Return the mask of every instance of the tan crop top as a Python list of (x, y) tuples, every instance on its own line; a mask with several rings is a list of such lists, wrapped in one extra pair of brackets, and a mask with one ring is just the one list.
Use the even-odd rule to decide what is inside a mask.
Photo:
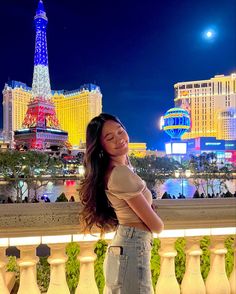
[(136, 196), (141, 193), (142, 193), (147, 200), (150, 205), (152, 204), (152, 195), (150, 191), (147, 187), (145, 182), (127, 166), (123, 165), (113, 167), (107, 186), (106, 194), (114, 209), (116, 213), (118, 220), (119, 224), (125, 225), (131, 223), (143, 223), (141, 219), (138, 217), (125, 200), (128, 200)]

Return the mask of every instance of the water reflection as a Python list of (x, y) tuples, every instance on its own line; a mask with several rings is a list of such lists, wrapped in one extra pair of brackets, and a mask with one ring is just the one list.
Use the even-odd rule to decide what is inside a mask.
[[(51, 202), (54, 202), (61, 193), (65, 194), (68, 200), (74, 195), (75, 201), (79, 201), (78, 193), (79, 181), (67, 179), (65, 180), (49, 181), (45, 182), (46, 185), (38, 189), (38, 199), (44, 196), (49, 198)], [(159, 185), (158, 184), (156, 188), (157, 192), (157, 197), (160, 198), (166, 192), (172, 196), (175, 196), (177, 198), (182, 191), (186, 198), (192, 198), (194, 193), (196, 189), (193, 183), (193, 179), (183, 179), (183, 181), (180, 179), (167, 179), (164, 184)], [(16, 198), (16, 191), (8, 184), (5, 182), (0, 185), (0, 196), (6, 195), (12, 197), (13, 199)], [(236, 179), (226, 182), (227, 187), (231, 193), (234, 193), (236, 189)], [(214, 180), (214, 193), (219, 192), (219, 180)], [(27, 187), (24, 182), (24, 189), (26, 189), (24, 196), (27, 196)], [(30, 190), (30, 197), (34, 197), (34, 192)], [(204, 192), (201, 186), (198, 193)], [(212, 193), (210, 186), (208, 191), (211, 195)], [(206, 187), (203, 186), (206, 192)]]

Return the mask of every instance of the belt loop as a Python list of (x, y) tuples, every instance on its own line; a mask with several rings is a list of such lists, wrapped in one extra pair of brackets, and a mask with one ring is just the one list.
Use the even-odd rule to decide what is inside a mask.
[(129, 230), (128, 234), (128, 238), (132, 238), (134, 233), (135, 229), (134, 227), (130, 227)]

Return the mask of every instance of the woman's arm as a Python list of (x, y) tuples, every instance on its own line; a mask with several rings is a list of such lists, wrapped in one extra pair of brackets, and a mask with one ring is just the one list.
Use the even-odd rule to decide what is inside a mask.
[(161, 219), (155, 212), (150, 205), (142, 193), (141, 193), (135, 197), (131, 198), (130, 200), (126, 200), (126, 201), (131, 208), (144, 223), (150, 230), (151, 231), (155, 233), (159, 233), (164, 229), (164, 225)]

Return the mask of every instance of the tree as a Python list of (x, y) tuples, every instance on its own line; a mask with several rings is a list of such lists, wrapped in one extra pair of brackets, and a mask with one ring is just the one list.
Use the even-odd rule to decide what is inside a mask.
[(28, 190), (28, 199), (30, 199), (30, 189), (34, 190), (34, 197), (37, 197), (37, 190), (42, 186), (47, 184), (48, 180), (45, 181), (44, 175), (53, 174), (60, 166), (59, 162), (54, 158), (48, 157), (50, 156), (42, 152), (32, 151), (22, 152), (15, 150), (9, 150), (5, 152), (0, 152), (0, 173), (6, 181), (10, 182), (13, 187), (16, 191), (16, 202), (22, 202), (23, 196)]
[(6, 181), (10, 182), (13, 187), (16, 191), (16, 201), (18, 202), (22, 201), (23, 196), (26, 191), (25, 187), (24, 182), (25, 169), (27, 165), (27, 161), (25, 155), (25, 153), (22, 153), (18, 151), (13, 151), (9, 150), (4, 152), (0, 152), (0, 173), (4, 178)]
[(220, 168), (217, 163), (217, 157), (215, 153), (211, 152), (212, 153), (203, 153), (198, 156), (192, 155), (190, 156), (189, 167), (193, 175), (193, 181), (197, 191), (199, 192), (199, 188), (201, 187), (206, 198), (208, 196), (210, 189), (213, 194), (217, 194), (215, 189), (216, 185), (216, 181), (219, 181), (219, 194), (224, 189), (229, 190), (225, 182), (232, 179), (232, 171), (229, 170), (227, 166), (222, 167)]
[(172, 176), (175, 170), (181, 167), (180, 163), (172, 159), (165, 157), (145, 156), (147, 157), (141, 158), (131, 156), (130, 159), (133, 166), (138, 175), (145, 181), (149, 189), (152, 189), (157, 185), (163, 184), (166, 179)]

